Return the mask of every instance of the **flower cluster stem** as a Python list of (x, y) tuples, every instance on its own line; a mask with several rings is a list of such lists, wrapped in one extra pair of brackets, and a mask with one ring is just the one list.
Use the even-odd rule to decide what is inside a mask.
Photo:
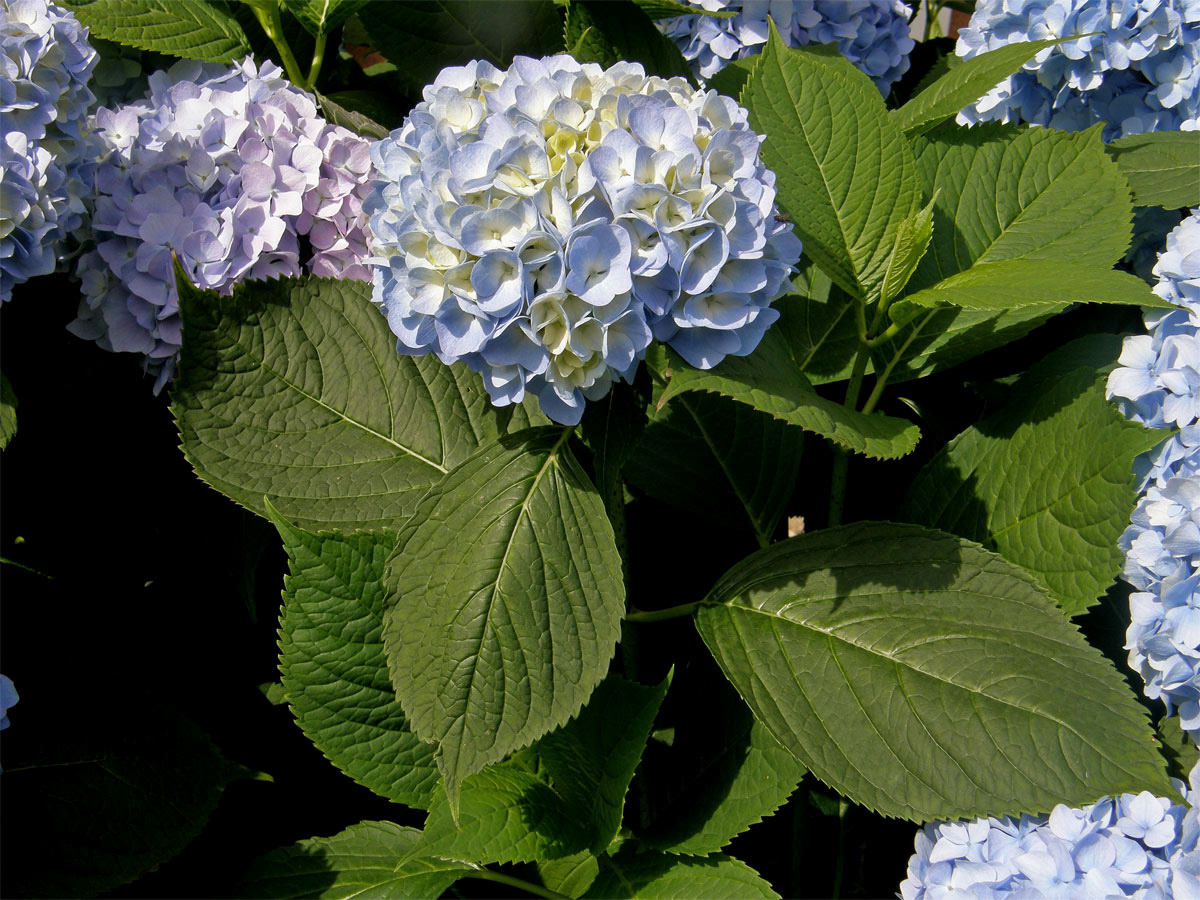
[[(257, 20), (280, 54), (280, 58), (289, 79), (297, 86), (305, 90), (311, 90), (311, 81), (304, 78), (294, 55), (283, 34), (282, 23), (278, 4), (269, 4), (265, 7), (258, 4), (251, 4), (251, 8)], [(319, 39), (318, 45), (323, 55), (324, 45)], [(315, 67), (319, 72), (319, 64)]]
[(538, 897), (545, 898), (545, 900), (570, 900), (565, 895), (548, 889), (543, 886), (509, 875), (484, 868), (476, 868), (466, 877), (483, 880), (518, 888)]

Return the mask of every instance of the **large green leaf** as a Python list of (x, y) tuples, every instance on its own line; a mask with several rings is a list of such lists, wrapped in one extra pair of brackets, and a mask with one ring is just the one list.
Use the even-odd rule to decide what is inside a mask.
[(607, 67), (622, 60), (642, 63), (648, 73), (665, 77), (680, 76), (694, 81), (693, 73), (676, 44), (660, 32), (648, 15), (632, 0), (572, 0), (568, 6), (564, 32), (564, 40), (567, 51), (581, 62), (595, 62)]
[(457, 824), (441, 792), (432, 807), (417, 853), (467, 860), (478, 863), (517, 862), (562, 858), (586, 849), (598, 855), (608, 847), (620, 827), (626, 792), (644, 750), (649, 730), (668, 686), (647, 687), (611, 675), (595, 691), (578, 717), (509, 760), (467, 778), (463, 783)]
[(1072, 616), (1092, 605), (1118, 574), (1124, 557), (1116, 542), (1127, 525), (1138, 494), (1132, 460), (1161, 441), (1161, 434), (1125, 420), (1104, 398), (1106, 377), (1120, 351), (1121, 338), (1107, 335), (1075, 341), (1046, 358), (1020, 378), (1007, 405), (959, 435), (922, 470), (911, 487), (901, 514), (908, 520), (947, 531), (981, 543), (1038, 576), (1065, 611)]
[(509, 66), (514, 56), (520, 54), (538, 57), (562, 51), (562, 17), (552, 0), (507, 0), (503, 3), (481, 0), (371, 0), (357, 14), (370, 36), (372, 46), (383, 54), (416, 89), (430, 83), (444, 67), (464, 64), (472, 60), (485, 60), (503, 69)]
[(250, 44), (240, 24), (223, 6), (200, 0), (64, 0), (64, 5), (71, 10), (88, 29), (92, 38), (101, 38), (141, 49), (210, 62), (233, 62), (251, 53)]
[(471, 867), (459, 862), (426, 857), (405, 858), (420, 839), (420, 831), (385, 821), (363, 821), (329, 838), (312, 838), (271, 852), (257, 859), (237, 887), (236, 896), (264, 898), (326, 898), (333, 900), (367, 897), (395, 900), (436, 900), (458, 879), (471, 872)]
[(960, 62), (899, 108), (889, 112), (893, 121), (909, 138), (924, 134), (981, 97), (1002, 81), (1018, 71), (1041, 50), (1059, 43), (1062, 38), (1009, 44)]
[[(859, 339), (855, 319), (855, 301), (825, 277), (823, 283), (818, 279), (808, 288), (813, 293), (783, 298), (774, 305), (782, 312), (779, 321), (772, 327), (783, 333), (800, 369), (813, 385), (849, 379), (859, 345)], [(814, 272), (823, 276), (815, 267)]]
[(699, 631), (718, 663), (763, 724), (821, 780), (856, 802), (884, 814), (917, 820), (1047, 812), (1057, 803), (1079, 806), (1102, 794), (1146, 790), (1172, 795), (1145, 713), (1113, 667), (1082, 636), (1027, 573), (978, 545), (941, 532), (892, 523), (858, 523), (803, 535), (758, 551), (724, 575), (695, 616)]
[(919, 427), (905, 420), (879, 414), (865, 415), (819, 395), (808, 381), (783, 333), (769, 330), (754, 353), (746, 357), (728, 357), (713, 370), (695, 370), (669, 353), (658, 361), (660, 374), (669, 380), (660, 400), (661, 405), (687, 391), (701, 390), (722, 394), (789, 423), (829, 438), (846, 449), (874, 457), (893, 458), (905, 455), (913, 449), (920, 435)]
[(1143, 280), (1131, 274), (1098, 266), (1080, 265), (1058, 260), (1032, 259), (1014, 259), (977, 264), (930, 287), (907, 296), (888, 310), (894, 321), (908, 322), (930, 306), (948, 305), (986, 311), (1000, 311), (1031, 306), (1043, 306), (1058, 312), (1070, 303), (1096, 302), (1167, 308), (1171, 305), (1154, 294)]
[(1200, 206), (1200, 132), (1192, 131), (1182, 132), (1168, 131), (1132, 135), (1109, 142), (1105, 148), (1113, 157), (1133, 189), (1134, 201), (1138, 206), (1160, 206), (1170, 209)]
[(670, 701), (663, 713), (672, 727), (667, 741), (651, 741), (636, 782), (647, 796), (635, 834), (641, 841), (659, 850), (692, 855), (705, 855), (717, 851), (754, 824), (775, 812), (788, 799), (806, 769), (754, 718), (749, 709), (712, 663), (705, 660), (674, 676)]
[(460, 366), (446, 367), (433, 357), (402, 357), (395, 352), (395, 338), (370, 297), (370, 284), (330, 279), (281, 279), (236, 285), (232, 297), (198, 291), (180, 277), (180, 306), (185, 338), (172, 400), (185, 454), (202, 480), (253, 511), (265, 516), (264, 495), (290, 523), (302, 528), (346, 531), (392, 527), (410, 512), (432, 483), (510, 426), (523, 427), (529, 421), (523, 410), (496, 410), (488, 401), (479, 378)]
[(770, 38), (740, 98), (756, 131), (768, 135), (762, 149), (764, 161), (776, 173), (779, 205), (789, 213), (807, 253), (840, 286), (854, 297), (867, 298), (879, 292), (899, 229), (920, 204), (913, 155), (900, 130), (889, 119), (882, 99), (870, 80), (834, 51), (788, 48), (772, 24)]
[(623, 471), (630, 482), (649, 495), (687, 511), (691, 515), (726, 526), (732, 523), (750, 526), (762, 545), (769, 542), (790, 498), (800, 466), (804, 432), (742, 403), (714, 394), (693, 392), (680, 395), (656, 412)]
[(600, 858), (600, 872), (583, 896), (597, 900), (691, 900), (698, 897), (714, 900), (778, 900), (779, 896), (762, 877), (740, 860), (720, 853), (705, 857), (683, 857), (646, 850), (627, 842), (615, 856)]
[(10, 383), (5, 375), (0, 371), (0, 449), (6, 448), (17, 431), (17, 413), (18, 401)]
[(227, 783), (247, 773), (223, 758), (206, 734), (172, 708), (136, 691), (120, 690), (120, 702), (81, 702), (79, 689), (54, 694), (40, 685), (21, 685), (20, 721), (4, 737), (3, 801), (4, 809), (4, 894), (13, 897), (93, 897), (133, 880), (176, 856), (205, 826)]
[(425, 497), (402, 534), (389, 564), (384, 638), (393, 685), (417, 735), (439, 742), (438, 761), (453, 809), (462, 779), (561, 725), (577, 712), (603, 677), (614, 652), (625, 602), (621, 560), (601, 499), (565, 443), (570, 430), (543, 427), (492, 444), (454, 470)]
[(388, 677), (382, 635), (384, 603), (382, 580), (386, 560), (397, 542), (394, 532), (362, 532), (351, 535), (328, 534), (313, 535), (297, 529), (277, 515), (272, 517), (281, 535), (289, 557), (290, 575), (286, 578), (279, 633), (280, 663), (286, 697), (301, 729), (336, 766), (358, 782), (385, 797), (411, 806), (427, 807), (438, 779), (433, 747), (412, 734)]
[(316, 36), (327, 34), (364, 6), (367, 0), (282, 0), (283, 8), (294, 15), (310, 33)]

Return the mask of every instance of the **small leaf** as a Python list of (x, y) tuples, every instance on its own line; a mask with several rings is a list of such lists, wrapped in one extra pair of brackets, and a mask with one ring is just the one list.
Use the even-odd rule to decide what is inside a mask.
[(556, 860), (542, 861), (536, 865), (543, 884), (547, 889), (574, 899), (581, 897), (599, 873), (599, 862), (596, 856), (585, 851), (574, 855)]
[(1107, 335), (1083, 339), (1062, 347), (1020, 377), (1005, 407), (963, 432), (927, 464), (911, 485), (901, 513), (906, 520), (942, 529), (981, 543), (1040, 578), (1068, 615), (1078, 614), (1097, 601), (1119, 572), (1124, 558), (1117, 544), (1138, 498), (1133, 460), (1162, 441), (1162, 434), (1126, 420), (1104, 398), (1105, 383), (1120, 351), (1121, 338)]
[(913, 449), (920, 435), (919, 428), (905, 420), (879, 414), (865, 415), (819, 395), (801, 371), (783, 336), (769, 330), (755, 352), (747, 357), (729, 357), (714, 369), (705, 371), (693, 369), (672, 355), (667, 356), (668, 383), (659, 403), (664, 404), (685, 391), (701, 390), (719, 393), (749, 405), (776, 418), (829, 438), (842, 447), (872, 457), (893, 458), (905, 455)]
[(897, 296), (907, 283), (920, 260), (927, 250), (932, 237), (933, 223), (933, 200), (927, 206), (914, 212), (901, 226), (896, 236), (896, 241), (880, 290), (880, 301), (887, 302)]
[(913, 154), (898, 128), (889, 119), (881, 96), (870, 80), (839, 54), (810, 48), (790, 50), (772, 24), (770, 38), (740, 97), (755, 131), (768, 135), (762, 149), (763, 160), (777, 175), (779, 205), (791, 216), (806, 253), (844, 290), (862, 300), (881, 286), (899, 229), (920, 205)]
[(236, 284), (231, 298), (195, 289), (183, 276), (178, 278), (184, 337), (172, 408), (181, 433), (184, 453), (203, 481), (260, 515), (265, 515), (264, 495), (287, 520), (300, 528), (349, 531), (392, 527), (410, 513), (429, 486), (488, 441), (530, 422), (523, 408), (492, 408), (477, 376), (460, 366), (447, 367), (433, 357), (404, 357), (395, 352), (396, 339), (370, 298), (371, 285), (350, 280), (289, 278)]
[(340, 25), (350, 16), (359, 11), (365, 4), (367, 0), (282, 0), (282, 8), (296, 17), (312, 35), (317, 36), (327, 34)]
[(326, 757), (354, 780), (386, 798), (415, 807), (427, 808), (438, 779), (433, 746), (418, 739), (411, 731), (388, 678), (382, 633), (384, 598), (382, 579), (386, 560), (397, 542), (395, 532), (361, 532), (351, 535), (307, 534), (273, 514), (290, 561), (279, 628), (280, 663), (284, 688), (299, 727)]
[(252, 52), (245, 33), (234, 17), (221, 6), (201, 0), (63, 0), (65, 4), (89, 30), (91, 36), (138, 48), (190, 59), (226, 63), (238, 60)]
[(1139, 206), (1159, 206), (1171, 209), (1200, 206), (1200, 133), (1193, 131), (1167, 131), (1132, 135), (1109, 142), (1105, 148), (1113, 158), (1133, 189), (1134, 203)]
[(600, 858), (600, 873), (582, 897), (600, 900), (688, 900), (699, 897), (715, 900), (779, 900), (779, 896), (761, 876), (740, 860), (720, 853), (705, 857), (682, 857), (645, 850), (628, 842), (613, 856)]
[(331, 98), (316, 92), (316, 97), (327, 120), (333, 124), (342, 126), (363, 137), (378, 139), (386, 138), (390, 132), (387, 128), (360, 112), (357, 112), (343, 106)]
[(756, 552), (723, 576), (696, 615), (697, 628), (718, 663), (758, 718), (817, 777), (852, 800), (882, 814), (918, 820), (1048, 812), (1057, 803), (1079, 806), (1103, 794), (1147, 790), (1173, 797), (1144, 712), (1112, 665), (1093, 649), (1025, 571), (970, 542), (939, 532), (893, 523), (860, 523), (804, 534)]
[(236, 896), (266, 898), (326, 898), (330, 900), (350, 900), (357, 897), (393, 898), (397, 900), (436, 900), (471, 868), (463, 863), (433, 858), (405, 858), (422, 835), (419, 831), (384, 821), (363, 821), (329, 838), (312, 838), (271, 852), (257, 859), (238, 886)]
[(5, 449), (17, 432), (17, 412), (18, 402), (14, 391), (6, 376), (0, 371), (0, 449)]
[(594, 62), (608, 67), (621, 60), (641, 63), (648, 73), (665, 77), (680, 76), (694, 82), (694, 75), (676, 44), (660, 32), (648, 16), (631, 0), (571, 0), (568, 6), (563, 41), (579, 62)]
[(683, 15), (694, 15), (717, 18), (734, 18), (738, 13), (737, 9), (719, 10), (710, 10), (671, 0), (634, 0), (638, 7), (648, 16), (653, 19), (671, 18)]
[(762, 544), (768, 543), (792, 493), (801, 460), (803, 432), (749, 406), (716, 394), (684, 393), (656, 412), (624, 470), (629, 481), (646, 493), (698, 517), (721, 525), (749, 525)]
[(999, 48), (959, 62), (938, 79), (899, 108), (889, 112), (893, 122), (910, 138), (927, 132), (983, 96), (999, 83), (1018, 71), (1041, 50), (1075, 38), (1061, 38), (1008, 44)]
[(384, 636), (392, 682), (416, 734), (439, 743), (438, 761), (453, 811), (463, 779), (558, 727), (575, 715), (603, 677), (614, 652), (625, 602), (621, 560), (601, 499), (565, 444), (570, 430), (542, 427), (491, 444), (453, 471), (421, 501), (390, 560), (386, 581), (389, 593)]

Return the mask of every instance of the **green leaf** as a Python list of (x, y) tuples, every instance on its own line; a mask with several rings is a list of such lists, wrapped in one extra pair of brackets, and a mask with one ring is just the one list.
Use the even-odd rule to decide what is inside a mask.
[(290, 562), (279, 629), (280, 662), (284, 689), (301, 730), (331, 762), (356, 781), (390, 800), (427, 809), (438, 779), (433, 746), (418, 739), (411, 732), (388, 677), (382, 634), (384, 601), (382, 580), (386, 559), (397, 543), (394, 532), (362, 532), (350, 535), (310, 534), (293, 527), (277, 514), (271, 516), (282, 537)]
[(460, 366), (447, 367), (432, 357), (403, 357), (395, 352), (395, 338), (370, 297), (371, 285), (350, 280), (288, 278), (236, 285), (232, 297), (199, 291), (180, 278), (180, 307), (185, 337), (172, 402), (185, 454), (203, 481), (260, 515), (265, 515), (264, 495), (297, 528), (348, 531), (393, 527), (413, 510), (428, 487), (505, 429), (525, 427), (529, 420), (523, 409), (497, 410), (488, 401), (479, 378)]
[(17, 432), (17, 413), (18, 401), (10, 382), (4, 374), (0, 371), (0, 449), (5, 449)]
[(221, 6), (201, 0), (64, 0), (65, 4), (89, 30), (91, 36), (138, 48), (190, 59), (226, 63), (238, 60), (252, 51), (245, 33), (234, 17)]
[(1136, 206), (1159, 206), (1170, 209), (1200, 206), (1200, 133), (1194, 132), (1167, 131), (1132, 135), (1112, 141), (1106, 145), (1107, 152), (1113, 157), (1132, 188)]
[(932, 238), (933, 220), (933, 200), (922, 209), (916, 211), (903, 222), (898, 232), (880, 292), (881, 302), (888, 302), (902, 291), (927, 249)]
[(719, 395), (696, 392), (682, 394), (655, 413), (623, 472), (630, 482), (646, 493), (702, 519), (727, 526), (733, 523), (751, 526), (761, 545), (769, 542), (791, 496), (801, 461), (803, 432), (750, 407)]
[(1162, 717), (1156, 725), (1155, 732), (1163, 747), (1163, 754), (1168, 763), (1168, 770), (1172, 776), (1186, 782), (1192, 769), (1200, 762), (1200, 747), (1193, 736), (1182, 728), (1180, 716), (1176, 715)]
[(742, 59), (730, 61), (711, 77), (706, 80), (706, 87), (717, 91), (736, 100), (740, 98), (745, 85), (753, 72), (758, 62), (757, 57), (752, 56)]
[(712, 900), (778, 900), (778, 896), (761, 876), (743, 862), (727, 855), (717, 854), (707, 857), (683, 857), (644, 850), (627, 842), (615, 856), (600, 858), (600, 872), (583, 897), (610, 900), (689, 900), (700, 896)]
[(595, 62), (607, 67), (622, 60), (642, 63), (648, 73), (665, 77), (680, 76), (694, 82), (694, 75), (676, 44), (660, 32), (649, 17), (630, 0), (570, 0), (563, 34), (565, 47), (579, 62)]
[(537, 745), (538, 756), (550, 777), (557, 793), (573, 816), (587, 824), (590, 835), (590, 850), (596, 854), (602, 853), (616, 836), (621, 824), (626, 792), (643, 753), (650, 730), (668, 687), (667, 680), (653, 687), (629, 682), (611, 675), (596, 689), (578, 717), (563, 728), (546, 735)]
[(846, 449), (873, 457), (892, 458), (906, 455), (916, 444), (921, 431), (911, 422), (879, 414), (865, 415), (819, 395), (805, 377), (783, 334), (769, 329), (754, 353), (746, 357), (728, 357), (713, 370), (698, 370), (686, 365), (672, 354), (667, 354), (660, 372), (669, 379), (660, 401), (664, 404), (685, 391), (701, 390), (723, 394), (784, 421), (829, 438)]
[(737, 15), (738, 11), (733, 9), (725, 10), (708, 10), (672, 0), (634, 0), (638, 7), (648, 16), (653, 19), (671, 18), (683, 15), (694, 15), (718, 18), (731, 18)]
[(909, 138), (926, 133), (980, 98), (998, 84), (1019, 70), (1041, 50), (1062, 42), (1068, 38), (1034, 41), (1010, 44), (960, 62), (902, 106), (890, 112), (891, 119)]
[(392, 681), (416, 734), (439, 742), (438, 761), (453, 810), (463, 779), (559, 726), (575, 715), (604, 675), (615, 649), (625, 602), (621, 559), (600, 497), (565, 444), (570, 430), (544, 427), (490, 445), (455, 469), (422, 500), (393, 553), (386, 578), (389, 594), (384, 639)]
[(949, 277), (926, 289), (909, 295), (888, 309), (894, 321), (908, 322), (927, 308), (942, 304), (979, 310), (999, 311), (1037, 305), (1047, 306), (1058, 312), (1068, 304), (1089, 302), (1134, 305), (1145, 307), (1170, 308), (1170, 304), (1156, 296), (1143, 280), (1129, 273), (1088, 265), (1079, 265), (1057, 260), (1033, 259), (1013, 259), (979, 264)]
[(719, 664), (760, 721), (816, 776), (847, 797), (882, 814), (918, 820), (1048, 812), (1057, 802), (1079, 807), (1102, 794), (1146, 790), (1173, 797), (1144, 712), (1114, 668), (1079, 633), (1025, 571), (970, 542), (939, 532), (893, 523), (860, 523), (804, 534), (756, 552), (723, 576), (696, 615), (698, 630)]
[(507, 0), (503, 4), (484, 0), (371, 0), (357, 13), (371, 37), (371, 45), (396, 66), (412, 87), (418, 90), (432, 81), (444, 67), (464, 64), (472, 60), (485, 60), (502, 69), (508, 68), (516, 54), (540, 57), (561, 51), (561, 15), (552, 0)]
[(562, 858), (587, 849), (598, 855), (606, 849), (619, 830), (627, 790), (667, 686), (647, 687), (611, 675), (598, 687), (576, 719), (546, 736), (533, 748), (521, 751), (509, 761), (487, 768), (463, 781), (457, 824), (441, 790), (432, 804), (422, 842), (413, 852), (480, 863), (517, 862)]
[(580, 424), (581, 436), (594, 455), (593, 467), (596, 485), (603, 496), (622, 489), (620, 484), (622, 469), (630, 459), (647, 422), (646, 406), (649, 401), (645, 378), (635, 385), (619, 382), (599, 401), (589, 401)]
[(422, 836), (418, 830), (383, 821), (363, 821), (329, 838), (313, 838), (270, 852), (255, 861), (238, 887), (236, 896), (267, 898), (328, 898), (332, 900), (348, 900), (359, 897), (388, 898), (395, 900), (435, 900), (472, 868), (459, 862), (430, 858), (405, 858)]
[(634, 830), (639, 840), (661, 851), (701, 856), (721, 850), (733, 838), (782, 807), (806, 771), (754, 716), (717, 669), (706, 661), (704, 665), (695, 665), (674, 677), (671, 699), (675, 707), (673, 739), (669, 746), (652, 741), (638, 775), (638, 784), (646, 795), (643, 819)]
[(825, 280), (812, 286), (813, 293), (802, 296), (786, 297), (774, 304), (782, 316), (772, 328), (779, 330), (784, 337), (801, 370), (813, 385), (849, 379), (852, 371), (853, 362), (860, 345), (855, 320), (855, 300), (833, 284), (814, 266), (813, 270)]
[(755, 130), (768, 136), (761, 151), (766, 164), (776, 173), (779, 205), (791, 216), (806, 252), (840, 287), (861, 300), (878, 294), (901, 226), (920, 206), (913, 155), (899, 129), (889, 119), (881, 96), (870, 80), (836, 52), (789, 49), (772, 25), (770, 39), (740, 97)]
[(363, 137), (377, 139), (382, 139), (388, 137), (389, 129), (360, 112), (355, 111), (341, 105), (337, 101), (318, 92), (316, 96), (326, 119), (333, 124), (342, 126)]
[(1118, 574), (1124, 557), (1116, 542), (1127, 526), (1137, 498), (1133, 459), (1162, 441), (1162, 434), (1128, 421), (1105, 400), (1105, 383), (1122, 346), (1119, 336), (1104, 335), (1078, 340), (1048, 356), (1019, 379), (1006, 406), (962, 433), (927, 464), (911, 486), (901, 514), (907, 520), (948, 531), (979, 542), (1037, 576), (1070, 616), (1091, 606)]
[(350, 16), (358, 12), (365, 4), (367, 0), (282, 0), (282, 8), (295, 16), (312, 35), (317, 36), (327, 34), (340, 25)]
[(173, 708), (135, 690), (120, 690), (120, 703), (80, 703), (77, 690), (55, 694), (42, 685), (21, 685), (20, 721), (4, 736), (3, 802), (4, 806), (4, 892), (13, 897), (93, 897), (126, 883), (174, 858), (205, 826), (227, 784), (246, 773), (224, 759), (206, 734)]
[(599, 862), (596, 856), (586, 851), (577, 854), (559, 859), (538, 862), (537, 868), (543, 884), (548, 889), (573, 899), (581, 897), (599, 873)]

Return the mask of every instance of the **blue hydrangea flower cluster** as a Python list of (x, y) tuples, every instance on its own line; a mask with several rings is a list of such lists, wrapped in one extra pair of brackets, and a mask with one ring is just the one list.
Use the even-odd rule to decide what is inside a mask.
[(10, 678), (0, 674), (0, 730), (7, 728), (10, 724), (7, 713), (18, 701), (19, 697), (14, 685)]
[(42, 0), (8, 0), (0, 6), (0, 170), (3, 175), (4, 204), (0, 216), (0, 300), (9, 300), (14, 285), (55, 270), (60, 241), (81, 223), (85, 199), (90, 190), (90, 165), (82, 146), (88, 109), (94, 98), (87, 85), (98, 56), (88, 42), (88, 33), (71, 12)]
[(968, 26), (960, 32), (956, 53), (966, 59), (1011, 43), (1099, 32), (1040, 52), (1034, 60), (958, 115), (961, 124), (985, 121), (1025, 122), (1067, 130), (1079, 130), (1105, 121), (1104, 140), (1142, 132), (1200, 128), (1200, 4), (1193, 0), (979, 0)]
[[(300, 274), (302, 266), (315, 275), (369, 280), (366, 220), (361, 204), (369, 190), (369, 143), (347, 130), (323, 120), (312, 97), (291, 85), (277, 66), (246, 61), (231, 67), (184, 60), (149, 77), (149, 95), (135, 103), (95, 112), (92, 151), (98, 163), (92, 228), (97, 246), (80, 257), (77, 267), (84, 297), (69, 330), (110, 350), (146, 354), (148, 369), (157, 373), (156, 392), (171, 377), (180, 343), (180, 323), (171, 259), (174, 250), (191, 278), (202, 287), (229, 293), (235, 281)], [(312, 254), (302, 259), (301, 237), (307, 237)]]
[(788, 275), (800, 255), (801, 243), (776, 216), (774, 176), (759, 160), (760, 137), (749, 130), (746, 111), (714, 91), (695, 91), (682, 79), (649, 78), (638, 64), (619, 63), (606, 70), (562, 55), (538, 60), (519, 56), (506, 72), (482, 61), (443, 70), (402, 127), (370, 148), (379, 179), (367, 204), (377, 263), (373, 292), (405, 354), (435, 353), (445, 363), (460, 361), (481, 374), (493, 403), (505, 406), (533, 393), (549, 418), (568, 425), (580, 421), (586, 399), (599, 399), (617, 378), (630, 378), (654, 337), (701, 369), (752, 351), (778, 314), (769, 304), (789, 289)]
[(902, 900), (939, 900), (956, 897), (990, 900), (1002, 898), (1093, 900), (1100, 898), (1141, 898), (1145, 900), (1200, 899), (1200, 763), (1190, 773), (1190, 788), (1175, 780), (1175, 785), (1188, 801), (1187, 807), (1145, 792), (1104, 799), (1078, 810), (1059, 804), (1048, 817), (994, 818), (930, 824), (917, 834), (905, 881), (900, 885)]
[(1200, 742), (1200, 209), (1196, 211), (1167, 236), (1167, 246), (1153, 271), (1158, 278), (1155, 293), (1181, 308), (1146, 316), (1150, 334), (1126, 338), (1118, 367), (1109, 375), (1107, 395), (1118, 400), (1127, 417), (1151, 427), (1180, 429), (1144, 461), (1144, 493), (1120, 542), (1126, 556), (1124, 578), (1137, 589), (1131, 596), (1131, 624), (1127, 633), (1129, 664), (1145, 678), (1147, 697), (1164, 700), (1169, 714), (1178, 710), (1182, 727)]
[(659, 29), (677, 43), (699, 77), (708, 79), (729, 62), (761, 52), (768, 36), (768, 15), (790, 46), (835, 43), (842, 54), (871, 78), (886, 97), (892, 86), (909, 68), (909, 54), (915, 45), (909, 34), (910, 7), (899, 0), (685, 0), (689, 5), (711, 11), (736, 10), (738, 14), (730, 19), (696, 14), (657, 20)]

